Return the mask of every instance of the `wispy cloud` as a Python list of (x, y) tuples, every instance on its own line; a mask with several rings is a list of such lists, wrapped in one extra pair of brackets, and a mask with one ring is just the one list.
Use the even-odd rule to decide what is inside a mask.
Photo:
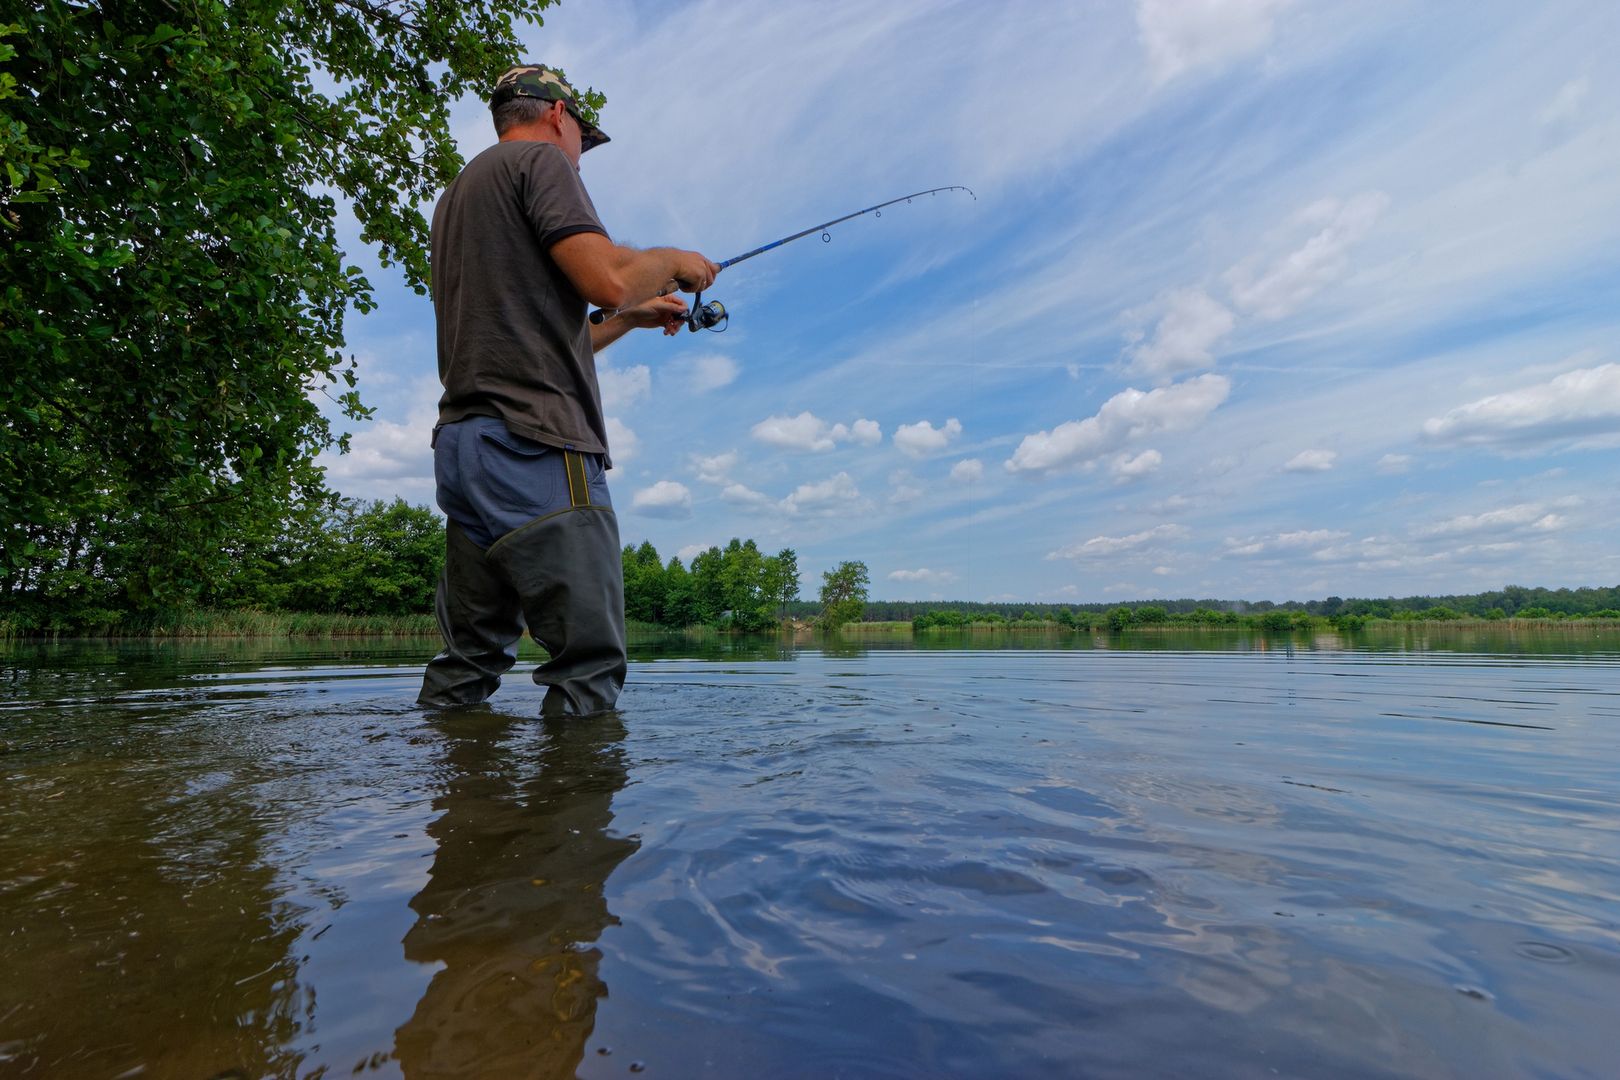
[(734, 449), (717, 455), (707, 455), (693, 454), (690, 458), (692, 467), (698, 479), (705, 483), (721, 485), (726, 484), (739, 463), (740, 456)]
[(958, 580), (958, 575), (949, 571), (931, 569), (925, 567), (916, 569), (902, 569), (893, 571), (886, 575), (887, 579), (893, 581), (938, 584), (952, 583)]
[(1336, 451), (1321, 449), (1309, 449), (1298, 452), (1282, 466), (1284, 472), (1305, 473), (1326, 472), (1333, 468), (1338, 456)]
[(597, 372), (602, 405), (605, 411), (620, 411), (647, 397), (651, 388), (651, 373), (647, 365), (635, 365), (626, 369), (599, 366)]
[(1265, 47), (1271, 40), (1275, 18), (1292, 0), (1137, 0), (1137, 21), (1155, 81), (1163, 83), (1193, 69), (1217, 67)]
[[(1198, 288), (1174, 290), (1160, 298), (1154, 306), (1163, 310), (1151, 338), (1143, 341), (1140, 329), (1133, 331), (1127, 337), (1141, 342), (1126, 350), (1130, 360), (1128, 370), (1132, 373), (1157, 378), (1169, 377), (1210, 366), (1213, 362), (1212, 348), (1233, 330), (1237, 322), (1231, 311)], [(1140, 312), (1132, 312), (1126, 316), (1131, 322), (1140, 316)]]
[(1459, 515), (1419, 529), (1419, 536), (1448, 538), (1489, 534), (1500, 536), (1520, 532), (1551, 532), (1566, 525), (1566, 518), (1550, 510), (1546, 505), (1538, 503), (1523, 503), (1470, 515)]
[(1328, 197), (1311, 204), (1295, 216), (1294, 226), (1311, 234), (1301, 245), (1269, 260), (1256, 255), (1232, 268), (1225, 276), (1237, 308), (1265, 319), (1279, 319), (1291, 313), (1344, 274), (1349, 264), (1349, 251), (1367, 235), (1390, 202), (1383, 192), (1365, 192), (1344, 200)]
[(1051, 551), (1046, 555), (1046, 559), (1090, 559), (1107, 557), (1154, 548), (1165, 542), (1185, 538), (1191, 532), (1183, 526), (1172, 524), (1165, 524), (1140, 532), (1123, 536), (1095, 536), (1081, 543)]
[(737, 361), (727, 354), (709, 353), (680, 360), (671, 365), (671, 374), (691, 393), (707, 393), (726, 387), (735, 381), (741, 370)]

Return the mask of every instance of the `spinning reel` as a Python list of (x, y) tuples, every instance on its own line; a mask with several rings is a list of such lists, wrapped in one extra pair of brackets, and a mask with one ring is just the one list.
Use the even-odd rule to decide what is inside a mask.
[(729, 321), (729, 315), (722, 303), (718, 301), (703, 302), (701, 292), (694, 295), (691, 308), (684, 318), (690, 333), (703, 329), (718, 333), (725, 331)]

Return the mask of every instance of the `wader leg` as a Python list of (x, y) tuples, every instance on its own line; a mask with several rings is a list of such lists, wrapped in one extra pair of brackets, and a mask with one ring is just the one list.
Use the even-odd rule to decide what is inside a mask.
[(446, 648), (428, 663), (418, 704), (443, 707), (475, 704), (484, 700), (498, 688), (501, 675), (516, 662), (515, 644), (522, 637), (523, 621), (517, 597), (491, 561), (454, 521), (447, 522), (446, 563), (437, 588), (436, 613)]
[(548, 687), (542, 708), (542, 716), (587, 715), (611, 709), (617, 701), (626, 673), (622, 559), (615, 513), (606, 506), (578, 506), (539, 518), (497, 540), (487, 555), (521, 596), (523, 614), (532, 635), (551, 657), (533, 673), (536, 683)]

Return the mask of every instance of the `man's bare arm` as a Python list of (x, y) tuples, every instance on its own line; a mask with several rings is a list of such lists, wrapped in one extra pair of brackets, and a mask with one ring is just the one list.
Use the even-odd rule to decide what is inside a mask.
[(599, 233), (575, 233), (551, 246), (549, 253), (580, 294), (591, 304), (612, 310), (630, 308), (656, 297), (676, 291), (698, 292), (708, 287), (719, 272), (719, 266), (697, 252), (671, 248), (636, 249), (615, 244)]
[(676, 296), (662, 296), (620, 311), (613, 317), (599, 324), (589, 324), (593, 352), (599, 352), (631, 330), (637, 328), (662, 329), (666, 335), (675, 335), (683, 325), (688, 306), (685, 301)]

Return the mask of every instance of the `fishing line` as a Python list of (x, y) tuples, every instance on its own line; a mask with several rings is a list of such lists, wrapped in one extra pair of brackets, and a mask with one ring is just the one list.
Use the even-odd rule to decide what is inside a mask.
[[(966, 191), (976, 202), (976, 195), (968, 187), (953, 185), (916, 192), (880, 203), (808, 228), (756, 248), (718, 264), (722, 270), (806, 236), (819, 232), (824, 243), (831, 243), (829, 228), (869, 213), (881, 217), (881, 209), (903, 202), (909, 203), (915, 198), (935, 195), (941, 192)], [(703, 328), (715, 332), (722, 332), (729, 320), (729, 314), (719, 301), (703, 302), (701, 291), (695, 294), (691, 309), (683, 319), (691, 333)], [(622, 309), (599, 309), (591, 312), (589, 319), (592, 324), (599, 324), (619, 313)]]

